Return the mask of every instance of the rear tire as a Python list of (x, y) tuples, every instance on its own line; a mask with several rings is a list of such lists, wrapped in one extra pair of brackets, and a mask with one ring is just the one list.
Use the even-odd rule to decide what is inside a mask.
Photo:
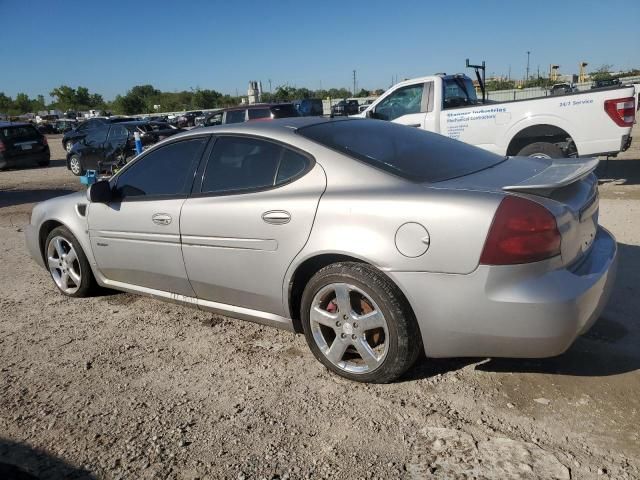
[(305, 288), (301, 303), (301, 320), (306, 340), (314, 356), (328, 369), (341, 376), (358, 382), (385, 383), (394, 381), (406, 372), (415, 362), (423, 348), (417, 321), (408, 303), (396, 285), (385, 275), (370, 265), (352, 262), (332, 264), (318, 271), (311, 279)]
[(549, 159), (554, 158), (567, 158), (567, 156), (561, 148), (554, 144), (546, 142), (535, 142), (524, 147), (518, 152), (517, 156), (521, 156), (539, 158), (545, 158)]

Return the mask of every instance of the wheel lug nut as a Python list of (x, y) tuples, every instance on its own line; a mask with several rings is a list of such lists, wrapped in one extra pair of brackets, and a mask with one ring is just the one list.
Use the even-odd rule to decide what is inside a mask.
[(346, 338), (346, 334), (344, 333), (342, 333), (341, 336), (341, 338), (344, 338), (342, 339)]
[(355, 339), (357, 338), (355, 334), (352, 334), (351, 337), (353, 340), (357, 340)]
[(336, 326), (339, 327), (341, 326), (341, 322), (340, 321), (336, 321)]
[(347, 315), (343, 315), (343, 319), (346, 320), (348, 319), (348, 316)]
[(356, 322), (354, 322), (353, 325), (354, 328), (357, 328), (358, 327), (358, 323)]

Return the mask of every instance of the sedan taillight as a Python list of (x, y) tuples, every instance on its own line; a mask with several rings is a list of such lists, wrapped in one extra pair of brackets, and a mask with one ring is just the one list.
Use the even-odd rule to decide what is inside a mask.
[(6, 151), (6, 147), (3, 141), (0, 140), (0, 153), (4, 152)]
[(552, 213), (538, 203), (517, 196), (507, 196), (502, 201), (498, 208), (488, 234), (480, 260), (480, 264), (493, 265), (508, 265), (534, 262), (543, 260), (560, 254), (561, 237), (557, 225), (556, 220)]

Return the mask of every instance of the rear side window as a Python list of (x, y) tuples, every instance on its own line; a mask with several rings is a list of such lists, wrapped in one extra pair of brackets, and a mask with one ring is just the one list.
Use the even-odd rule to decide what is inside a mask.
[(228, 136), (218, 138), (210, 155), (203, 180), (201, 193), (215, 193), (238, 192), (269, 188), (289, 181), (303, 172), (309, 164), (307, 157), (278, 144), (252, 138)]
[(225, 124), (241, 123), (245, 121), (245, 114), (246, 110), (234, 110), (226, 112), (226, 117)]
[(471, 80), (469, 78), (459, 77), (445, 79), (443, 83), (444, 93), (443, 109), (452, 108), (477, 104), (478, 102), (476, 92)]
[(257, 109), (250, 109), (248, 110), (248, 114), (249, 120), (268, 118), (272, 117), (271, 116), (271, 111), (267, 108), (259, 108)]
[(13, 126), (3, 127), (0, 131), (2, 137), (7, 140), (35, 139), (40, 137), (39, 133), (33, 126), (27, 125), (22, 126)]
[(298, 129), (298, 133), (321, 144), (375, 167), (411, 181), (432, 183), (470, 174), (490, 167), (502, 162), (505, 158), (480, 148), (439, 135), (412, 127), (378, 120), (355, 119), (321, 123)]
[(128, 136), (128, 131), (124, 126), (120, 125), (113, 125), (115, 126), (111, 126), (108, 136), (109, 140), (114, 139), (120, 139), (127, 138)]
[(133, 197), (138, 198), (148, 196), (167, 196), (186, 195), (190, 190), (195, 170), (207, 140), (206, 138), (197, 138), (169, 144), (153, 151), (144, 156), (134, 163), (117, 177), (117, 191), (122, 199)]

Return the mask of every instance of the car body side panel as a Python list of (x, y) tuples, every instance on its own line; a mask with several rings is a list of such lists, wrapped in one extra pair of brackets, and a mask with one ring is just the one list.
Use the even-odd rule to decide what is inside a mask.
[[(280, 315), (284, 314), (284, 304), (281, 286), (287, 267), (306, 243), (313, 224), (318, 202), (326, 186), (324, 171), (317, 163), (308, 173), (291, 183), (274, 189), (254, 193), (196, 197), (188, 199), (183, 207), (181, 219), (182, 248), (189, 279), (199, 299), (207, 301), (241, 306)], [(262, 217), (269, 212), (287, 212), (289, 220), (281, 224), (268, 224)]]

